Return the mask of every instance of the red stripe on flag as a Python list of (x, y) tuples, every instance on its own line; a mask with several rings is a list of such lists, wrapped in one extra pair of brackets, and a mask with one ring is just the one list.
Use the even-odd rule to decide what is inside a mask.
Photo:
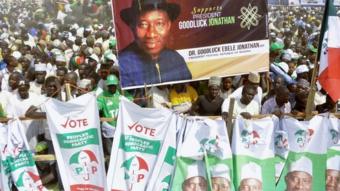
[(319, 76), (319, 81), (322, 87), (330, 96), (333, 100), (333, 101), (337, 101), (340, 97), (340, 48), (334, 48), (328, 47), (328, 66)]

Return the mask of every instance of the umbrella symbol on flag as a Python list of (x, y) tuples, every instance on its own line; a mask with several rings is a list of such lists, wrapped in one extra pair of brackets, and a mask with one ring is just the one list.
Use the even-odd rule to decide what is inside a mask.
[(90, 178), (90, 174), (95, 174), (97, 171), (98, 160), (93, 152), (89, 150), (82, 150), (72, 155), (69, 161), (69, 164), (74, 166), (74, 171), (76, 175), (82, 175), (83, 179), (87, 182)]
[(297, 136), (296, 142), (298, 143), (300, 147), (304, 147), (307, 143), (308, 144), (311, 138), (314, 133), (314, 130), (313, 129), (301, 130), (301, 129), (295, 132), (295, 136)]
[(32, 172), (28, 171), (25, 171), (20, 174), (18, 179), (16, 183), (16, 186), (19, 187), (24, 187), (24, 190), (30, 191), (34, 191), (38, 190), (40, 191), (44, 190), (44, 188), (40, 180), (40, 179), (39, 175), (37, 175)]
[(129, 181), (129, 190), (132, 190), (134, 183), (138, 183), (142, 181), (144, 179), (145, 175), (145, 171), (148, 172), (149, 170), (149, 168), (147, 163), (142, 157), (136, 156), (132, 156), (134, 157), (131, 157), (122, 163), (121, 168), (125, 168), (126, 169), (124, 179)]

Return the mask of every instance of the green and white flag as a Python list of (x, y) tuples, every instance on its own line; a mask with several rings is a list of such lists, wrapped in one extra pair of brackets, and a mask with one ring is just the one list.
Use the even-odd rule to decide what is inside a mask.
[(224, 120), (198, 119), (189, 119), (186, 123), (186, 127), (183, 129), (181, 137), (184, 139), (179, 142), (176, 160), (176, 168), (171, 190), (176, 191), (197, 189), (198, 190), (210, 190), (219, 188), (225, 190), (233, 190), (232, 177), (233, 177), (232, 170), (232, 155), (228, 137)]
[(6, 161), (5, 160), (6, 148), (5, 150), (7, 143), (7, 135), (8, 137), (7, 129), (7, 125), (0, 123), (0, 138), (1, 136), (0, 143), (0, 191), (4, 191), (11, 190), (11, 184), (10, 173), (9, 169), (5, 169), (5, 167), (4, 165)]
[(100, 131), (100, 121), (97, 106), (95, 94), (86, 94), (65, 103), (55, 99), (50, 99), (45, 103), (48, 125), (50, 129), (51, 135), (64, 189), (67, 191), (81, 191), (86, 190), (97, 191), (106, 190), (106, 183), (105, 164)]
[(235, 177), (234, 182), (237, 190), (245, 191), (249, 188), (252, 188), (256, 190), (261, 190), (265, 191), (274, 190), (275, 186), (275, 175), (274, 130), (278, 124), (279, 121), (277, 117), (273, 116), (271, 117), (267, 117), (260, 119), (256, 119), (248, 120), (238, 116), (234, 124), (232, 147)]
[(328, 142), (329, 135), (328, 132), (330, 123), (328, 117), (319, 115), (314, 117), (308, 121), (299, 121), (296, 119), (289, 117), (282, 119), (282, 129), (287, 132), (288, 136), (289, 152), (288, 157), (278, 184), (276, 190), (281, 191), (285, 190), (290, 191), (296, 190), (317, 191), (325, 190), (325, 179), (326, 161)]
[(13, 181), (15, 185), (19, 191), (43, 191), (47, 190), (42, 184), (37, 168), (34, 161), (32, 152), (30, 151), (28, 143), (25, 134), (23, 130), (24, 127), (18, 119), (8, 121), (7, 138), (7, 144), (2, 149), (3, 157), (5, 157), (4, 168), (6, 173), (10, 172)]
[(329, 130), (329, 148), (327, 152), (327, 157), (326, 176), (326, 191), (336, 191), (340, 190), (340, 128), (339, 121), (340, 120), (335, 117), (331, 117), (330, 120), (331, 124)]
[[(148, 183), (154, 171), (156, 177), (163, 177), (164, 174), (159, 173), (162, 169), (156, 169), (155, 167), (157, 160), (164, 160), (169, 155), (173, 155), (174, 144), (170, 142), (171, 138), (175, 139), (174, 131), (176, 130), (176, 120), (174, 119), (175, 115), (170, 110), (149, 108), (142, 108), (124, 98), (122, 98), (120, 102), (119, 112), (116, 131), (114, 137), (107, 180), (109, 190), (114, 191), (144, 191), (150, 186), (155, 186)], [(169, 162), (163, 165), (167, 165), (165, 172), (170, 173), (169, 169), (173, 162)], [(167, 183), (164, 186), (169, 182), (166, 176), (161, 180)], [(163, 162), (159, 162), (157, 168), (161, 167)], [(153, 182), (157, 182), (160, 180), (152, 179)], [(158, 189), (150, 187), (151, 190)]]

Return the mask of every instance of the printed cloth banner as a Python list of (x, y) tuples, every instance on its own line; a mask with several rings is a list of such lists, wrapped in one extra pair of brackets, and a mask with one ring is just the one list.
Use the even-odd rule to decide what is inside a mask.
[(238, 116), (234, 124), (232, 147), (234, 167), (235, 176), (234, 181), (237, 190), (245, 191), (250, 187), (256, 190), (262, 190), (266, 191), (275, 188), (275, 170), (274, 136), (274, 130), (278, 124), (278, 119), (275, 115), (271, 117), (267, 117), (260, 119), (256, 119), (248, 120)]
[(269, 53), (267, 0), (248, 1), (242, 0), (237, 1), (223, 0), (206, 1), (188, 0), (159, 0), (155, 1), (145, 0), (132, 0), (116, 1), (112, 0), (115, 26), (119, 52), (118, 57), (120, 72), (121, 86), (125, 89), (140, 87), (147, 85), (177, 83), (186, 81), (207, 79), (212, 76), (228, 76), (248, 73), (252, 71), (268, 71), (269, 65)]
[[(164, 186), (162, 189), (166, 189), (169, 179), (168, 174), (171, 174), (171, 169), (173, 165), (173, 158), (175, 145), (170, 139), (176, 139), (176, 115), (169, 110), (158, 109), (142, 108), (124, 98), (121, 98), (117, 123), (111, 155), (107, 181), (109, 190), (114, 191), (143, 191), (147, 189), (152, 190), (156, 190), (161, 189), (155, 186)], [(156, 164), (158, 168), (165, 167), (164, 172), (160, 169), (156, 169)], [(157, 180), (158, 177), (163, 180)], [(153, 185), (149, 181), (153, 181)]]
[(336, 117), (331, 117), (330, 120), (331, 124), (329, 130), (329, 137), (330, 135), (329, 144), (329, 148), (327, 152), (326, 181), (326, 191), (336, 191), (340, 190), (340, 132), (339, 119), (335, 118)]
[(283, 170), (279, 181), (277, 185), (277, 190), (287, 190), (289, 191), (298, 189), (303, 190), (325, 190), (325, 180), (326, 160), (328, 144), (329, 134), (329, 130), (330, 122), (328, 118), (320, 115), (314, 117), (308, 121), (299, 121), (296, 119), (289, 117), (282, 119), (282, 129), (287, 132), (288, 136), (289, 152), (288, 157)]
[[(1, 154), (4, 159), (4, 172), (5, 176), (10, 174), (15, 185), (19, 191), (43, 191), (47, 190), (42, 184), (37, 168), (34, 161), (32, 152), (30, 151), (29, 147), (24, 131), (23, 126), (19, 120), (15, 119), (8, 122), (7, 137), (7, 143), (1, 150), (2, 154)], [(9, 188), (5, 184), (5, 188)], [(9, 182), (5, 182), (7, 185)]]
[(215, 189), (234, 190), (232, 182), (233, 177), (232, 162), (232, 155), (224, 120), (198, 119), (191, 119), (186, 122), (185, 131), (182, 131), (182, 138), (184, 139), (179, 142), (176, 160), (176, 168), (171, 190), (176, 191), (187, 191), (196, 188), (196, 190), (209, 190)]
[(7, 141), (8, 134), (7, 131), (7, 125), (0, 123), (0, 138), (1, 136), (0, 143), (0, 191), (4, 191), (11, 190), (11, 185), (10, 172), (8, 168), (6, 171), (4, 164), (6, 164), (5, 158)]
[(49, 126), (55, 152), (64, 189), (67, 191), (79, 191), (88, 190), (95, 191), (106, 190), (106, 180), (104, 154), (103, 155), (100, 127), (100, 122), (95, 94), (86, 94), (65, 103), (55, 99), (50, 99), (45, 103), (48, 125)]

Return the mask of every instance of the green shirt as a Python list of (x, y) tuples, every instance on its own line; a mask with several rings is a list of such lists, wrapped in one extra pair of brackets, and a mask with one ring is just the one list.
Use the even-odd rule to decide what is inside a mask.
[[(118, 90), (113, 94), (112, 94), (107, 91), (105, 91), (98, 96), (97, 99), (98, 109), (103, 112), (103, 117), (109, 118), (113, 118), (115, 119), (109, 122), (108, 123), (114, 127), (116, 127), (118, 113), (120, 98), (122, 96), (119, 92)], [(131, 101), (131, 97), (129, 95), (128, 97)]]

